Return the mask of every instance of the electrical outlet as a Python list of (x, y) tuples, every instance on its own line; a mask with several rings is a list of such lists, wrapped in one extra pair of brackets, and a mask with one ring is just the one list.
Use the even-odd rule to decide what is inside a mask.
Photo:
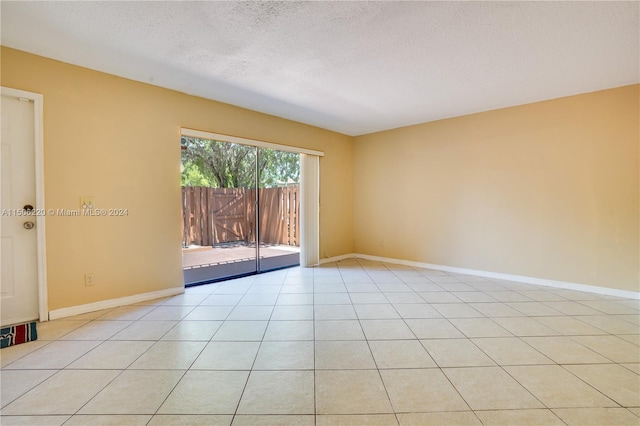
[(85, 286), (93, 286), (95, 283), (95, 277), (93, 273), (89, 273), (84, 275), (85, 282)]

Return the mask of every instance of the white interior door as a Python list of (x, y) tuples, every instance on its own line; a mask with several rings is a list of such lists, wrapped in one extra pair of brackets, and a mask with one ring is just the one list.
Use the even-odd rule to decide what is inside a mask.
[(1, 154), (0, 168), (1, 182), (0, 209), (2, 213), (0, 229), (1, 238), (0, 255), (1, 260), (0, 289), (0, 323), (4, 325), (37, 319), (39, 318), (38, 267), (36, 216), (24, 216), (24, 207), (28, 205), (36, 207), (34, 105), (32, 101), (2, 94), (1, 99)]

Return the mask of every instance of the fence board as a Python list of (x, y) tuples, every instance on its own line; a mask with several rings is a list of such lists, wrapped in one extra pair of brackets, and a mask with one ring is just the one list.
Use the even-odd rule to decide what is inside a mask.
[[(256, 190), (241, 188), (224, 188), (182, 187), (182, 231), (183, 245), (198, 245), (207, 246), (229, 242), (241, 241), (246, 243), (255, 242), (255, 206)], [(260, 234), (260, 243), (299, 246), (299, 237), (300, 219), (299, 215), (300, 191), (299, 185), (280, 188), (265, 188), (259, 190)]]

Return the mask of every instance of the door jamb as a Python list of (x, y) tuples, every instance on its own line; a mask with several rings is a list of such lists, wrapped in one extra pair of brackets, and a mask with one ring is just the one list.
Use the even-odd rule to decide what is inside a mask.
[[(46, 212), (45, 208), (44, 187), (44, 158), (43, 135), (43, 95), (27, 91), (2, 86), (0, 89), (2, 95), (19, 98), (27, 99), (33, 102), (34, 106), (34, 146), (36, 196), (36, 211), (41, 211)], [(37, 264), (38, 286), (38, 298), (39, 320), (42, 322), (49, 320), (47, 288), (46, 245), (46, 238), (45, 225), (46, 219), (45, 215), (39, 215), (35, 216), (36, 224)]]

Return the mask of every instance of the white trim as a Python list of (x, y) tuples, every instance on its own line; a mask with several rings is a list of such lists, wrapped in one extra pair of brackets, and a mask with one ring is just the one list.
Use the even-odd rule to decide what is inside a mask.
[(354, 253), (320, 260), (321, 264), (339, 261), (351, 258), (357, 258), (374, 261), (438, 270), (468, 275), (472, 275), (529, 284), (594, 293), (624, 298), (640, 300), (640, 292), (631, 291), (599, 286), (546, 279), (517, 275), (463, 268), (391, 258), (362, 254)]
[(355, 258), (359, 257), (358, 256), (358, 255), (354, 253), (348, 253), (350, 254), (346, 254), (327, 258), (320, 259), (319, 264), (321, 265), (329, 263), (332, 263), (340, 261)]
[(301, 228), (300, 233), (301, 237), (300, 264), (303, 267), (308, 267), (319, 264), (319, 187), (319, 157), (315, 155), (304, 154), (300, 154), (301, 184), (301, 217), (300, 224)]
[[(43, 136), (43, 95), (31, 92), (2, 86), (0, 90), (1, 95), (19, 98), (25, 98), (34, 102), (34, 146), (36, 197), (36, 210), (45, 210), (44, 185), (44, 159)], [(45, 227), (46, 217), (37, 215), (36, 220), (37, 267), (38, 281), (38, 297), (39, 321), (47, 321), (49, 317), (48, 307), (47, 284), (46, 249), (46, 231)]]
[(104, 300), (92, 303), (57, 309), (49, 312), (49, 318), (53, 320), (83, 314), (116, 307), (138, 303), (151, 300), (183, 294), (185, 291), (185, 287), (175, 287), (167, 289), (129, 296), (113, 299)]
[(319, 156), (324, 156), (324, 152), (303, 148), (295, 147), (250, 139), (228, 135), (219, 134), (203, 131), (185, 128), (181, 128), (181, 136), (192, 137), (240, 144), (272, 149), (289, 152)]

